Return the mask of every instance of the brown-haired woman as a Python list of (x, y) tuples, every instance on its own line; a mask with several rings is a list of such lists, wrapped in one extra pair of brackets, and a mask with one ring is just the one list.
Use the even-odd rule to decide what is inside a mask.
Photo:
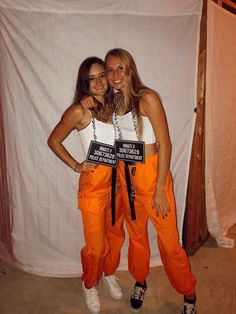
[[(123, 214), (121, 210), (119, 193), (116, 193), (117, 210), (116, 211), (116, 223), (112, 227), (111, 218), (111, 192), (112, 168), (104, 165), (97, 165), (86, 161), (78, 162), (69, 152), (62, 143), (68, 137), (72, 130), (76, 130), (79, 132), (82, 145), (84, 152), (88, 151), (91, 140), (95, 140), (110, 145), (114, 145), (113, 127), (109, 119), (111, 115), (111, 108), (108, 104), (108, 98), (112, 92), (108, 86), (104, 62), (99, 58), (95, 57), (91, 57), (84, 60), (79, 68), (75, 94), (73, 103), (66, 111), (48, 138), (48, 145), (57, 156), (68, 166), (77, 173), (80, 173), (78, 197), (78, 206), (81, 210), (84, 231), (85, 245), (81, 252), (81, 257), (83, 270), (82, 279), (82, 286), (86, 303), (90, 311), (94, 313), (99, 313), (100, 309), (100, 304), (97, 293), (96, 286), (103, 274), (104, 282), (113, 298), (119, 300), (122, 296), (122, 292), (117, 282), (117, 278), (113, 275), (119, 265), (120, 255), (120, 250), (124, 240), (123, 219)], [(79, 104), (84, 95), (90, 95), (95, 99), (96, 107), (91, 110), (84, 108)]]

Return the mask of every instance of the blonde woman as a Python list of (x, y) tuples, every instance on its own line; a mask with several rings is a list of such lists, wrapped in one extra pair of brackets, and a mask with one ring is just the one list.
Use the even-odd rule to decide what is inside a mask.
[[(157, 92), (145, 86), (140, 79), (134, 59), (128, 51), (120, 48), (109, 50), (105, 58), (108, 83), (116, 90), (120, 91), (122, 95), (118, 102), (113, 116), (113, 120), (119, 139), (134, 142), (144, 142), (144, 163), (139, 163), (120, 161), (118, 167), (118, 175), (121, 185), (122, 197), (125, 207), (125, 219), (129, 237), (129, 252), (128, 256), (129, 270), (136, 282), (130, 300), (132, 308), (136, 310), (142, 306), (144, 295), (147, 288), (146, 279), (149, 273), (149, 264), (150, 254), (147, 228), (148, 218), (152, 221), (157, 233), (157, 241), (161, 257), (165, 270), (172, 285), (180, 294), (184, 295), (184, 303), (182, 313), (195, 314), (196, 310), (195, 306), (196, 300), (195, 286), (196, 282), (195, 278), (191, 271), (190, 265), (184, 249), (180, 247), (176, 222), (176, 212), (171, 173), (170, 172), (171, 144), (166, 117), (161, 100)], [(130, 208), (134, 213), (130, 216)]]

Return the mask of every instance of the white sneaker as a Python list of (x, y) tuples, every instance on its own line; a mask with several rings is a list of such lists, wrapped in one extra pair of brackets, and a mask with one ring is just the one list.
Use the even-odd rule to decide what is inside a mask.
[(99, 313), (100, 311), (100, 301), (99, 301), (97, 289), (95, 287), (88, 289), (85, 286), (83, 280), (82, 284), (82, 288), (85, 298), (85, 302), (89, 310), (94, 313)]
[(117, 282), (119, 279), (113, 275), (109, 275), (111, 276), (103, 276), (103, 281), (104, 283), (107, 287), (110, 294), (112, 298), (118, 300), (122, 298), (123, 294), (121, 288)]

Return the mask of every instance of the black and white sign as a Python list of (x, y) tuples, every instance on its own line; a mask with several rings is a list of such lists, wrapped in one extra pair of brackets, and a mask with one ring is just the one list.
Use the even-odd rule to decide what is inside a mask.
[(120, 140), (116, 140), (115, 143), (115, 158), (119, 160), (121, 160), (133, 162), (137, 162), (144, 163), (145, 159), (144, 157), (145, 155), (145, 143), (142, 141), (138, 141)]
[(116, 167), (117, 163), (117, 161), (115, 157), (115, 147), (111, 145), (102, 143), (95, 141), (91, 141), (88, 151), (87, 155), (86, 160), (92, 163), (114, 167)]

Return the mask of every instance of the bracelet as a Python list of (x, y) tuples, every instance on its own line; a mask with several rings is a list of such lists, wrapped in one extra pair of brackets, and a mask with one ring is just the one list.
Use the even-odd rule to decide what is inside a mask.
[(77, 172), (76, 169), (77, 171), (77, 166), (80, 164), (77, 162), (74, 168), (74, 171)]

